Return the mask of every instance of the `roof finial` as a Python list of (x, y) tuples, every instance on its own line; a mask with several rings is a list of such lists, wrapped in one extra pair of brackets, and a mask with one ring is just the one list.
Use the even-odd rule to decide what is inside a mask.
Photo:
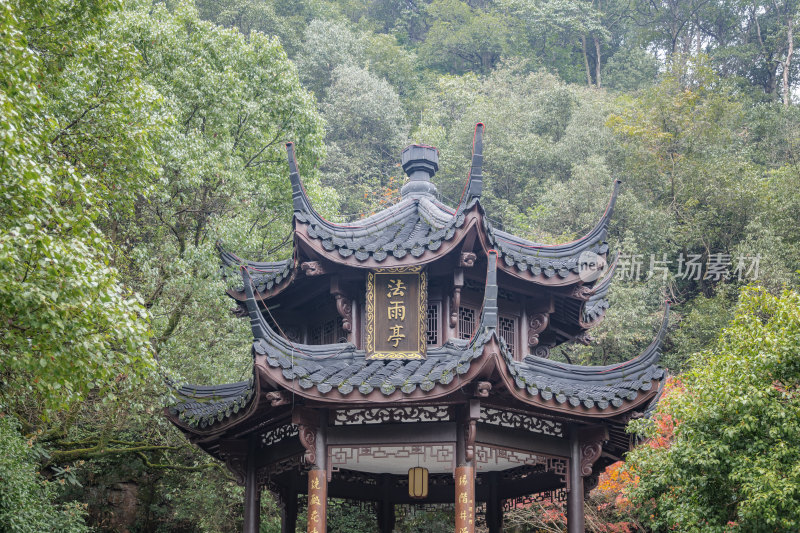
[(474, 198), (480, 198), (482, 191), (482, 186), (483, 140), (484, 124), (479, 122), (475, 127), (473, 143), (472, 159), (468, 179), (467, 189), (464, 196), (464, 202), (468, 203)]
[(286, 147), (290, 173), (290, 179), (292, 187), (292, 198), (294, 211), (311, 212), (311, 207), (302, 184), (300, 176), (298, 171), (293, 142), (287, 142)]
[(403, 186), (401, 190), (402, 197), (405, 198), (410, 195), (431, 195), (436, 194), (437, 190), (434, 184), (429, 181), (438, 169), (438, 151), (435, 147), (423, 145), (413, 144), (404, 149), (401, 156), (402, 163), (402, 167), (411, 180)]

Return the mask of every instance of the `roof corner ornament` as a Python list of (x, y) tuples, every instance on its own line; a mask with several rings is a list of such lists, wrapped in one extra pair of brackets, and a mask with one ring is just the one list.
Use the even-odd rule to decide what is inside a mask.
[(439, 156), (438, 149), (432, 146), (413, 144), (408, 146), (403, 150), (401, 155), (402, 167), (409, 177), (409, 182), (404, 185), (401, 189), (401, 195), (403, 199), (410, 196), (429, 195), (435, 195), (437, 191), (436, 187), (430, 180), (439, 168), (438, 164)]
[(292, 199), (294, 212), (311, 212), (311, 207), (302, 184), (297, 165), (294, 146), (294, 142), (286, 142), (287, 157), (290, 171), (290, 180), (292, 187)]
[(290, 404), (290, 400), (287, 394), (283, 391), (272, 391), (265, 393), (265, 399), (270, 402), (271, 407), (276, 407)]
[(475, 396), (479, 398), (485, 398), (489, 397), (489, 394), (492, 389), (492, 383), (488, 381), (479, 381), (476, 386)]
[(326, 273), (325, 269), (322, 264), (318, 261), (307, 261), (300, 264), (301, 269), (306, 276), (316, 276), (321, 275)]
[(472, 252), (461, 252), (460, 256), (459, 265), (461, 267), (473, 267), (477, 258), (476, 254)]
[(483, 147), (483, 142), (484, 124), (479, 122), (475, 127), (474, 137), (473, 141), (472, 158), (468, 179), (467, 187), (464, 196), (464, 203), (467, 204), (474, 198), (480, 198), (482, 193), (482, 188), (483, 184), (482, 179)]

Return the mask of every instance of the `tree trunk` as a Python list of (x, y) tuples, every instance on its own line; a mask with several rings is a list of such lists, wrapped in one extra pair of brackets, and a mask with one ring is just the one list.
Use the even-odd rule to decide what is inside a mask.
[(586, 37), (583, 33), (581, 36), (582, 49), (585, 67), (587, 78), (587, 86), (591, 87), (592, 85), (591, 72), (587, 52)]
[(783, 67), (783, 82), (782, 93), (784, 106), (789, 106), (790, 100), (789, 72), (791, 67), (791, 63), (793, 52), (793, 26), (794, 22), (792, 13), (787, 18), (787, 40), (788, 48), (786, 58), (782, 63)]
[(599, 88), (601, 87), (601, 67), (602, 63), (601, 58), (601, 47), (599, 39), (595, 36), (593, 37), (595, 48), (596, 53), (595, 72), (595, 79), (596, 87)]

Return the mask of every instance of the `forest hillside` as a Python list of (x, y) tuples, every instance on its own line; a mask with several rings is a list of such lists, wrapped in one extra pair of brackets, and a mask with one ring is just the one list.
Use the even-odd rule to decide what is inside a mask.
[[(172, 383), (221, 383), (247, 379), (251, 366), (249, 326), (232, 313), (214, 244), (220, 239), (240, 255), (259, 260), (283, 260), (291, 251), (291, 193), (283, 143), (295, 141), (301, 173), (315, 208), (332, 220), (345, 221), (368, 215), (397, 200), (404, 178), (399, 153), (410, 141), (438, 146), (441, 171), (433, 177), (443, 203), (456, 205), (464, 185), (475, 122), (486, 124), (483, 204), (496, 227), (541, 243), (566, 242), (585, 233), (601, 216), (615, 178), (623, 181), (608, 240), (620, 259), (607, 317), (588, 346), (570, 344), (552, 357), (577, 364), (611, 364), (633, 358), (651, 339), (666, 299), (674, 306), (662, 362), (673, 376), (659, 412), (631, 428), (643, 442), (626, 464), (613, 466), (587, 504), (590, 531), (798, 531), (800, 527), (800, 219), (800, 0), (596, 0), (0, 0), (0, 532), (240, 532), (243, 496), (226, 468), (188, 443), (161, 413)], [(518, 532), (563, 530), (563, 510), (541, 505), (508, 518)], [(373, 517), (340, 501), (331, 505), (330, 531), (374, 532)], [(447, 531), (449, 516), (400, 519), (397, 531)], [(262, 532), (280, 531), (277, 503), (264, 495)]]

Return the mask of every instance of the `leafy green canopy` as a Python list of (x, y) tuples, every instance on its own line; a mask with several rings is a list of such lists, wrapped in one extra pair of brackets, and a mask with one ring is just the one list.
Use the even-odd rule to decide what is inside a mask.
[(676, 421), (674, 439), (668, 448), (639, 447), (629, 454), (628, 467), (640, 476), (640, 482), (633, 490), (632, 497), (641, 507), (642, 517), (657, 531), (689, 531), (722, 532), (797, 531), (800, 527), (800, 294), (791, 290), (775, 296), (761, 289), (747, 288), (742, 293), (734, 319), (724, 331), (715, 348), (698, 354), (694, 357), (692, 370), (682, 376), (685, 391), (660, 409)]
[[(62, 408), (84, 398), (91, 390), (105, 394), (122, 382), (134, 383), (147, 375), (152, 363), (147, 328), (140, 299), (121, 286), (117, 271), (109, 262), (110, 247), (96, 222), (107, 213), (106, 205), (120, 194), (132, 195), (142, 189), (141, 172), (117, 173), (113, 186), (103, 179), (103, 172), (91, 172), (88, 163), (65, 147), (74, 143), (60, 141), (76, 122), (52, 112), (49, 93), (77, 91), (76, 100), (104, 87), (96, 78), (84, 80), (80, 89), (71, 84), (87, 62), (99, 63), (98, 36), (91, 17), (104, 16), (111, 6), (107, 1), (89, 2), (79, 10), (71, 2), (17, 3), (4, 0), (0, 4), (0, 106), (3, 116), (0, 126), (0, 349), (0, 369), (4, 383), (0, 392), (5, 402), (18, 402), (20, 392), (33, 394), (45, 409)], [(110, 72), (129, 68), (134, 57), (131, 49), (111, 42)], [(114, 152), (122, 147), (101, 144), (93, 146), (92, 165), (108, 160), (115, 165)], [(144, 98), (133, 102), (123, 100), (116, 104), (134, 104), (118, 118), (125, 122), (148, 104)], [(140, 142), (137, 151), (151, 156), (148, 145), (139, 136), (126, 133), (122, 142)], [(102, 98), (97, 98), (84, 114), (102, 107)], [(136, 79), (129, 81), (136, 91)]]
[(223, 382), (240, 380), (250, 369), (247, 324), (230, 316), (230, 300), (225, 294), (225, 283), (220, 277), (215, 243), (218, 239), (243, 257), (286, 257), (290, 232), (291, 204), (284, 142), (296, 141), (301, 174), (317, 208), (327, 212), (335, 203), (335, 196), (321, 191), (312, 168), (323, 156), (323, 124), (312, 95), (301, 88), (297, 72), (277, 40), (253, 30), (247, 38), (235, 29), (227, 29), (200, 19), (195, 8), (186, 1), (171, 6), (131, 1), (128, 9), (114, 16), (112, 29), (134, 45), (143, 60), (139, 67), (142, 78), (160, 93), (167, 123), (155, 143), (155, 157), (162, 170), (160, 181), (151, 193), (137, 201), (134, 216), (121, 216), (116, 240), (126, 252), (124, 273), (150, 308), (156, 348), (163, 364), (196, 382)]

